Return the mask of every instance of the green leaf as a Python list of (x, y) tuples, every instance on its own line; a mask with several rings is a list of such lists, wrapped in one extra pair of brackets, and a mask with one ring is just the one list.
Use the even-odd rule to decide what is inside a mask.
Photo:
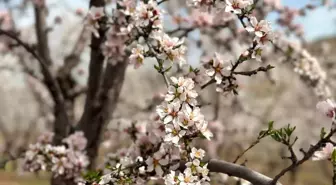
[(155, 65), (154, 64), (154, 68), (158, 71), (160, 71), (161, 70), (159, 66)]
[(269, 131), (273, 130), (274, 121), (269, 121), (268, 125), (268, 129)]
[(163, 71), (166, 72), (167, 72), (173, 67), (171, 66), (165, 70)]
[(320, 138), (323, 139), (324, 139), (324, 138), (326, 134), (325, 128), (323, 126), (320, 133)]
[(332, 156), (331, 161), (332, 159), (333, 164), (334, 163), (336, 162), (336, 149), (333, 149)]
[(87, 173), (83, 175), (84, 179), (90, 182), (99, 181), (102, 174), (101, 171), (88, 171)]
[(275, 141), (280, 142), (281, 142), (282, 139), (281, 134), (279, 131), (274, 131), (271, 135), (271, 136)]

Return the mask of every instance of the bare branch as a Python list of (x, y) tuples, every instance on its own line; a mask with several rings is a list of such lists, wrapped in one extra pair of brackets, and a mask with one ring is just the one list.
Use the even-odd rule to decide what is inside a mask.
[(41, 66), (43, 75), (44, 75), (44, 83), (48, 88), (54, 100), (56, 105), (55, 108), (55, 119), (56, 117), (55, 123), (58, 123), (54, 125), (55, 129), (54, 131), (57, 136), (59, 136), (60, 137), (55, 137), (55, 141), (56, 143), (60, 143), (63, 137), (64, 138), (68, 133), (68, 123), (69, 121), (67, 116), (65, 107), (64, 100), (60, 87), (58, 83), (53, 77), (49, 69), (47, 64), (44, 59), (39, 56), (29, 45), (20, 39), (15, 35), (11, 33), (4, 30), (0, 29), (0, 35), (5, 35), (14, 40), (21, 46), (37, 60)]
[(38, 52), (40, 55), (44, 60), (48, 66), (52, 64), (52, 61), (50, 55), (49, 45), (48, 40), (48, 36), (46, 22), (46, 16), (47, 18), (46, 11), (46, 7), (44, 6), (34, 5), (35, 17), (35, 27), (36, 37), (38, 42), (37, 46)]

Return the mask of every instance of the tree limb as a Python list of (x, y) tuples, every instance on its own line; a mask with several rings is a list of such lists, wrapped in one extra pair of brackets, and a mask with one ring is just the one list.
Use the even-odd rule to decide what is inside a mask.
[(46, 16), (47, 18), (46, 11), (46, 7), (44, 6), (34, 5), (35, 17), (35, 28), (37, 43), (38, 43), (37, 46), (38, 52), (42, 58), (43, 58), (46, 63), (46, 65), (50, 66), (52, 63), (52, 61), (50, 55), (49, 45), (48, 40), (48, 36), (46, 22)]
[(61, 140), (66, 137), (68, 133), (68, 129), (69, 121), (67, 116), (65, 107), (64, 100), (60, 87), (58, 83), (53, 77), (48, 67), (47, 62), (42, 58), (26, 43), (13, 34), (4, 30), (0, 29), (0, 35), (5, 35), (14, 40), (21, 46), (37, 60), (41, 66), (42, 72), (44, 76), (44, 83), (48, 88), (55, 102), (55, 108), (54, 112), (56, 120), (55, 120), (54, 129), (55, 135), (58, 137), (55, 137), (55, 143), (61, 143)]

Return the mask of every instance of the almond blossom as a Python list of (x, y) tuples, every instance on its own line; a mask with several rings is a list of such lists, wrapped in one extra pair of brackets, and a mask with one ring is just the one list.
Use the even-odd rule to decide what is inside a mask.
[(172, 121), (175, 122), (177, 121), (178, 112), (179, 112), (181, 106), (179, 102), (169, 103), (171, 104), (165, 103), (161, 104), (163, 105), (158, 106), (156, 110), (161, 119), (163, 119), (163, 123), (166, 124)]
[(90, 30), (94, 35), (96, 37), (100, 37), (98, 30), (100, 26), (99, 25), (98, 21), (103, 17), (105, 16), (104, 9), (103, 7), (98, 7), (92, 6), (89, 11), (86, 17), (85, 26), (86, 24), (86, 29)]
[(336, 113), (336, 106), (334, 102), (332, 100), (328, 99), (327, 100), (318, 102), (316, 106), (317, 110), (324, 114), (325, 115), (330, 118), (335, 119)]
[(159, 53), (158, 54), (158, 58), (171, 62), (180, 63), (181, 65), (185, 63), (184, 54), (185, 56), (186, 50), (185, 46), (183, 46), (184, 40), (180, 40), (176, 37), (172, 38), (168, 35), (166, 33), (160, 32), (154, 32), (152, 36), (158, 43), (158, 49)]
[(194, 177), (190, 168), (186, 168), (183, 173), (180, 173), (178, 177), (179, 182), (180, 180), (180, 185), (189, 185), (196, 181), (197, 179), (197, 178), (195, 175)]
[[(24, 162), (24, 169), (28, 171), (35, 172), (41, 170), (54, 172), (53, 175), (56, 176), (62, 176), (67, 179), (71, 179), (75, 180), (80, 177), (82, 171), (88, 166), (89, 162), (85, 152), (83, 151), (86, 146), (87, 142), (82, 132), (76, 132), (72, 135), (71, 135), (63, 140), (64, 144), (67, 144), (67, 148), (65, 145), (53, 146), (52, 147), (51, 142), (50, 133), (47, 139), (39, 140), (42, 141), (35, 144), (30, 145), (28, 149), (25, 153)], [(47, 143), (48, 139), (50, 142)]]
[(220, 84), (222, 81), (223, 77), (229, 74), (231, 67), (229, 62), (227, 61), (222, 60), (218, 53), (215, 53), (215, 57), (208, 63), (212, 66), (210, 68), (206, 70), (206, 74), (211, 77), (214, 76), (215, 79), (217, 84)]
[(178, 143), (181, 137), (182, 138), (186, 133), (186, 131), (185, 130), (181, 130), (181, 127), (180, 129), (179, 125), (172, 123), (174, 124), (168, 124), (165, 126), (165, 130), (167, 134), (165, 137), (165, 141), (167, 142), (171, 142), (175, 144), (179, 144)]
[(225, 9), (226, 12), (232, 12), (236, 14), (240, 14), (242, 13), (242, 9), (246, 8), (246, 7), (251, 5), (253, 4), (253, 0), (226, 0), (226, 5), (227, 5)]
[(149, 157), (146, 161), (147, 166), (148, 164), (147, 171), (150, 172), (155, 171), (157, 175), (161, 177), (163, 174), (162, 166), (166, 166), (168, 163), (169, 162), (167, 157), (162, 151), (158, 151), (152, 156), (154, 157)]
[(129, 58), (131, 64), (133, 64), (135, 69), (139, 68), (142, 64), (143, 66), (144, 56), (144, 47), (142, 45), (138, 44), (137, 47), (132, 49), (132, 53)]
[(194, 146), (191, 151), (190, 156), (193, 160), (195, 158), (202, 159), (203, 159), (203, 158), (205, 155), (205, 151), (201, 149), (196, 149)]
[(334, 151), (335, 147), (330, 143), (326, 143), (326, 146), (321, 149), (323, 150), (319, 151), (316, 151), (313, 156), (312, 159), (314, 161), (322, 160), (326, 160), (330, 159), (333, 151)]
[(136, 25), (140, 26), (141, 27), (145, 27), (151, 24), (156, 28), (162, 29), (162, 10), (159, 9), (157, 5), (156, 1), (150, 0), (146, 3), (145, 3), (141, 1), (139, 6), (137, 6), (136, 11)]
[(255, 18), (257, 17), (251, 17), (250, 20), (251, 26), (247, 26), (245, 29), (249, 32), (254, 32), (254, 33), (257, 37), (261, 37), (265, 34), (263, 33), (267, 33), (271, 30), (270, 26), (270, 23), (264, 20), (262, 20), (258, 22), (259, 21)]

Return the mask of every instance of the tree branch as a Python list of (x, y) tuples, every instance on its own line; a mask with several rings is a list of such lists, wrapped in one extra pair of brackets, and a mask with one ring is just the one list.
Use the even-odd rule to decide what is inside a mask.
[(37, 43), (38, 43), (37, 46), (38, 52), (40, 55), (44, 60), (48, 66), (52, 64), (52, 61), (50, 55), (49, 45), (48, 40), (48, 36), (46, 22), (46, 16), (47, 18), (46, 11), (46, 7), (44, 6), (34, 5), (35, 17), (35, 28)]
[(47, 64), (44, 59), (39, 56), (29, 45), (20, 39), (15, 35), (11, 33), (4, 30), (0, 29), (0, 35), (5, 35), (14, 40), (25, 49), (28, 53), (32, 54), (34, 58), (38, 61), (41, 66), (42, 72), (44, 76), (44, 83), (48, 88), (55, 102), (55, 118), (56, 118), (54, 128), (55, 135), (59, 136), (60, 137), (55, 137), (55, 143), (61, 143), (61, 140), (68, 134), (68, 130), (67, 128), (69, 124), (69, 121), (67, 116), (65, 107), (64, 100), (60, 87), (58, 83), (53, 77), (49, 69)]

